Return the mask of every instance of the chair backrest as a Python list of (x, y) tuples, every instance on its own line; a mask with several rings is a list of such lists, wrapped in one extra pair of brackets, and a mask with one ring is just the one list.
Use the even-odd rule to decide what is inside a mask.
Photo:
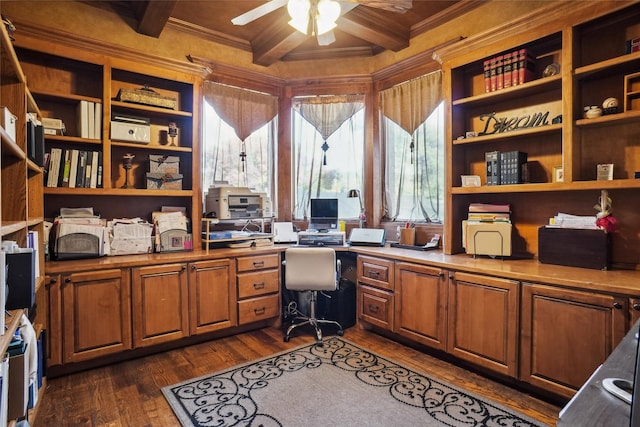
[(336, 258), (335, 249), (326, 247), (291, 247), (285, 250), (285, 285), (287, 289), (296, 291), (317, 290), (334, 291), (337, 287), (337, 279)]

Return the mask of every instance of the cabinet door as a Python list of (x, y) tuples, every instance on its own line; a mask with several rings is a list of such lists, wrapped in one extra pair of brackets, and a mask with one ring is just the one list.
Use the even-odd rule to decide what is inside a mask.
[(640, 319), (640, 298), (630, 298), (629, 303), (629, 321), (630, 319), (628, 326), (630, 328), (634, 326), (636, 322)]
[(610, 295), (562, 289), (536, 284), (524, 284), (522, 290), (522, 321), (521, 330), (520, 379), (531, 384), (565, 397), (571, 397), (608, 356), (625, 335), (627, 300)]
[(131, 302), (129, 270), (125, 269), (106, 270), (74, 273), (63, 276), (62, 291), (63, 322), (64, 332), (63, 341), (64, 363), (77, 362), (90, 359), (131, 349)]
[(143, 347), (180, 339), (189, 335), (188, 306), (188, 281), (185, 264), (170, 264), (156, 266), (133, 268), (132, 272), (133, 290), (134, 348)]
[(446, 350), (447, 288), (447, 277), (441, 269), (407, 263), (395, 263), (395, 319), (394, 332), (435, 348)]
[(237, 325), (236, 302), (236, 293), (234, 284), (235, 265), (233, 260), (229, 259), (216, 260), (191, 263), (189, 267), (189, 306), (190, 328), (191, 334), (204, 333)]
[(519, 302), (519, 285), (517, 281), (456, 272), (450, 276), (449, 296), (448, 345), (447, 351), (455, 356), (500, 373), (514, 377), (517, 377), (517, 365)]
[(47, 305), (47, 337), (46, 341), (47, 349), (47, 366), (53, 366), (63, 364), (63, 338), (62, 319), (63, 315), (62, 306), (61, 279), (60, 275), (47, 275), (44, 280), (44, 285), (48, 300)]

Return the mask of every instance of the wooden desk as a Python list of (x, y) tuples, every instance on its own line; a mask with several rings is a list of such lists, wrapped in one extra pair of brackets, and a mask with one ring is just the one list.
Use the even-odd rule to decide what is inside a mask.
[(615, 426), (620, 427), (629, 426), (630, 414), (630, 406), (604, 389), (601, 382), (606, 378), (621, 378), (633, 381), (637, 347), (637, 340), (635, 335), (640, 325), (639, 320), (607, 359), (594, 373), (567, 405), (562, 409), (557, 425), (558, 427), (591, 426)]

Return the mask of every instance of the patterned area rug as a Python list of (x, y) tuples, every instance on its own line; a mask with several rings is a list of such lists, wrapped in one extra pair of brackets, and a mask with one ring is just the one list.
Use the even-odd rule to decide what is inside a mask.
[(325, 340), (325, 346), (309, 345), (230, 369), (163, 388), (163, 393), (183, 426), (259, 426), (263, 427), (326, 426), (469, 426), (506, 427), (545, 426), (543, 424), (485, 399), (401, 366), (394, 362), (365, 350), (342, 338), (333, 337)]

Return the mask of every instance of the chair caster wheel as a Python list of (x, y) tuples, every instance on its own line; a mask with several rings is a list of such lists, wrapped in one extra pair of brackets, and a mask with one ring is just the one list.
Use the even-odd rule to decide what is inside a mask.
[(290, 338), (289, 336), (284, 336), (283, 339), (284, 342), (289, 342)]
[(317, 341), (316, 340), (316, 344), (318, 347), (322, 347), (324, 346), (324, 342), (321, 340)]
[(344, 335), (344, 331), (341, 329), (337, 331), (337, 335), (339, 336), (343, 336)]

